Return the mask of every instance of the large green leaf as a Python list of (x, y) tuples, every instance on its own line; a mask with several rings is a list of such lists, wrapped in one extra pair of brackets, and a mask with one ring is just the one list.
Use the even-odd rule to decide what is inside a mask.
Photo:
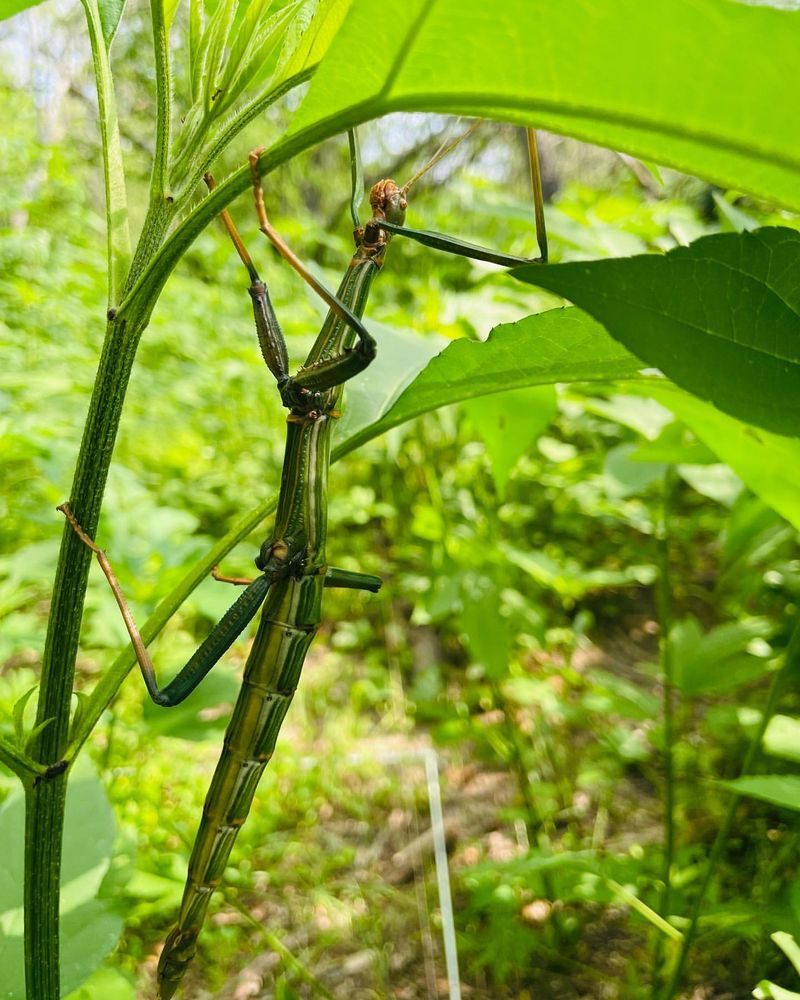
[(507, 0), (491, 5), (482, 0), (361, 0), (353, 5), (290, 129), (294, 134), (326, 124), (326, 133), (396, 110), (442, 111), (497, 118), (568, 134), (708, 178), (722, 185), (748, 191), (791, 208), (800, 208), (800, 131), (796, 126), (796, 109), (800, 104), (800, 75), (792, 71), (800, 45), (800, 14), (720, 0), (609, 0), (599, 4), (589, 0)]
[(602, 326), (577, 309), (554, 309), (494, 328), (485, 342), (458, 339), (431, 360), (388, 410), (372, 423), (355, 431), (335, 449), (340, 454), (418, 415), (455, 402), (528, 386), (567, 382), (635, 377), (642, 364), (608, 335)]
[(563, 295), (598, 319), (612, 334), (648, 364), (662, 369), (674, 382), (736, 417), (778, 433), (796, 434), (800, 425), (800, 233), (786, 228), (770, 228), (751, 233), (712, 235), (664, 254), (539, 267), (529, 266), (513, 269), (515, 277)]

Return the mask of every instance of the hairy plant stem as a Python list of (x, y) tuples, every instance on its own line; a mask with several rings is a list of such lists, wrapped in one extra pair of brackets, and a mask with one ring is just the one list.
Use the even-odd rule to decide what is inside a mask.
[[(668, 985), (661, 995), (660, 1000), (673, 1000), (682, 982), (685, 967), (696, 933), (703, 904), (713, 876), (724, 853), (733, 825), (741, 796), (732, 792), (729, 802), (712, 847), (703, 877), (690, 914), (690, 921)], [(740, 777), (749, 774), (760, 751), (766, 729), (776, 711), (786, 684), (792, 675), (800, 669), (800, 615), (797, 616), (782, 666), (773, 675), (765, 704), (759, 724), (749, 743), (740, 771)]]
[[(675, 839), (674, 709), (675, 691), (670, 636), (673, 618), (672, 593), (669, 553), (669, 534), (670, 506), (675, 486), (675, 472), (673, 466), (668, 466), (663, 481), (661, 518), (657, 530), (657, 550), (658, 576), (656, 598), (660, 631), (659, 647), (662, 690), (664, 790), (664, 848), (662, 886), (658, 906), (658, 914), (664, 918), (668, 917), (671, 901), (671, 876), (674, 859)], [(656, 938), (653, 957), (652, 980), (652, 995), (656, 999), (661, 983), (661, 968), (664, 938), (660, 933)]]
[[(60, 861), (67, 779), (67, 772), (26, 784), (25, 889), (24, 894), (26, 987), (29, 1000), (59, 1000), (59, 962), (58, 917)], [(64, 526), (43, 657), (36, 725), (47, 723), (35, 741), (32, 754), (37, 762), (46, 766), (60, 762), (67, 745), (75, 662), (91, 553), (67, 525)], [(122, 321), (109, 322), (70, 497), (71, 506), (92, 536), (96, 530), (113, 447), (138, 338), (146, 320), (132, 312)]]

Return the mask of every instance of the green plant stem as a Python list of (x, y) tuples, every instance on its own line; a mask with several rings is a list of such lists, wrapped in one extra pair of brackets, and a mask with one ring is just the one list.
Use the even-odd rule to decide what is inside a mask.
[(103, 34), (97, 0), (82, 0), (86, 16), (96, 83), (103, 158), (106, 207), (108, 269), (109, 278), (108, 295), (109, 309), (119, 301), (130, 264), (131, 250), (128, 217), (127, 197), (115, 94), (108, 52)]
[[(701, 910), (713, 875), (727, 845), (741, 796), (733, 792), (713, 844), (704, 875), (691, 911), (689, 924), (668, 985), (661, 995), (661, 1000), (673, 1000), (681, 984), (687, 959), (696, 934)], [(793, 673), (800, 668), (800, 616), (797, 617), (781, 668), (773, 675), (766, 702), (759, 725), (748, 746), (740, 771), (740, 777), (749, 774), (759, 752), (767, 727), (777, 708), (786, 683)]]
[[(59, 1000), (59, 975), (58, 908), (61, 841), (68, 771), (26, 786), (25, 889), (25, 955), (28, 1000)], [(75, 662), (91, 553), (72, 530), (65, 524), (57, 568), (42, 665), (36, 725), (47, 724), (35, 739), (31, 752), (36, 762), (46, 766), (62, 761), (67, 743)], [(142, 320), (133, 314), (122, 321), (110, 321), (98, 371), (70, 497), (71, 506), (90, 535), (96, 531), (110, 460)]]
[[(664, 804), (664, 834), (663, 883), (658, 905), (658, 914), (664, 918), (668, 917), (671, 904), (671, 877), (674, 860), (675, 846), (674, 702), (675, 692), (670, 636), (673, 618), (672, 593), (669, 552), (669, 539), (670, 507), (675, 485), (675, 470), (668, 465), (663, 482), (661, 519), (657, 528), (658, 576), (656, 597), (660, 630), (659, 652), (663, 694), (662, 707), (663, 722)], [(658, 934), (654, 947), (652, 977), (653, 996), (656, 997), (660, 988), (660, 973), (664, 938)]]
[(171, 73), (168, 31), (164, 16), (164, 0), (151, 0), (150, 7), (153, 32), (156, 84), (156, 138), (151, 179), (150, 194), (151, 203), (162, 200), (171, 201), (172, 197), (169, 188), (169, 169), (171, 150), (171, 120), (172, 110)]

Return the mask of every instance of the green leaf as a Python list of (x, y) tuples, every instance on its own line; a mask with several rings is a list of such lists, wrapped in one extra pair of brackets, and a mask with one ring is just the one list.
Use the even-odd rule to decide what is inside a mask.
[(758, 1000), (800, 1000), (800, 993), (788, 990), (766, 980), (762, 980), (753, 992), (753, 996)]
[[(78, 987), (114, 947), (122, 928), (122, 920), (107, 901), (95, 898), (111, 861), (115, 832), (114, 818), (105, 790), (96, 775), (86, 766), (76, 768), (68, 787), (65, 824), (61, 898), (62, 984), (65, 994)], [(0, 871), (0, 970), (0, 1000), (22, 1000), (25, 996), (22, 949), (23, 917), (23, 885), (24, 799), (22, 793), (15, 791), (0, 805), (0, 855), (4, 859)]]
[(671, 421), (663, 429), (656, 439), (638, 445), (627, 455), (631, 461), (635, 461), (690, 465), (696, 467), (702, 465), (714, 464), (717, 460), (713, 451), (694, 437), (680, 421)]
[(252, 0), (242, 20), (231, 32), (231, 39), (218, 83), (220, 94), (214, 102), (214, 117), (220, 117), (238, 101), (252, 82), (267, 66), (271, 57), (285, 40), (287, 25), (298, 15), (303, 5), (297, 0), (276, 12), (267, 14), (272, 0)]
[(726, 187), (759, 195), (793, 209), (800, 209), (800, 135), (794, 112), (800, 104), (800, 75), (788, 71), (800, 49), (800, 20), (796, 13), (719, 0), (608, 0), (600, 5), (589, 0), (508, 0), (492, 6), (481, 0), (366, 0), (353, 4), (290, 129), (294, 134), (330, 121), (332, 131), (396, 110), (442, 111), (498, 118), (568, 134), (704, 177)]
[[(103, 36), (107, 50), (111, 46), (124, 10), (126, 0), (98, 0), (98, 7)], [(172, 6), (172, 15), (177, 5), (178, 0), (171, 0), (165, 4), (165, 8)]]
[(164, 4), (164, 20), (167, 32), (169, 32), (179, 5), (180, 7), (181, 0), (163, 0)]
[[(773, 757), (779, 757), (783, 760), (790, 760), (800, 764), (800, 719), (794, 719), (789, 715), (773, 715), (767, 726), (767, 730), (764, 734), (763, 751)], [(746, 725), (745, 709), (739, 709), (739, 718), (743, 725)], [(753, 721), (754, 726), (758, 724), (762, 713), (756, 712)]]
[(40, 4), (44, 0), (4, 0), (0, 8), (0, 21), (7, 19), (32, 7)]
[(541, 586), (552, 590), (569, 603), (581, 598), (588, 593), (609, 588), (646, 585), (652, 583), (655, 575), (654, 567), (631, 565), (622, 570), (587, 569), (573, 559), (557, 560), (540, 551), (522, 551), (508, 544), (502, 544), (501, 549), (506, 558), (528, 574)]
[(722, 786), (739, 795), (755, 798), (791, 810), (800, 811), (800, 777), (788, 775), (761, 775), (757, 776), (747, 776), (721, 783)]
[(510, 472), (552, 420), (556, 412), (556, 394), (553, 386), (540, 386), (513, 390), (503, 393), (480, 397), (467, 401), (463, 405), (476, 430), (483, 440), (490, 460), (498, 496), (503, 497)]
[(622, 444), (610, 450), (605, 457), (603, 472), (606, 491), (611, 496), (623, 498), (634, 495), (640, 495), (653, 485), (662, 483), (666, 466), (660, 463), (632, 461), (630, 457), (636, 446), (632, 444)]
[(275, 85), (279, 84), (291, 77), (302, 73), (319, 62), (328, 50), (344, 20), (353, 0), (319, 0), (316, 6), (309, 4), (308, 9), (314, 11), (310, 23), (305, 23), (303, 18), (299, 19), (294, 27), (299, 32), (299, 36), (292, 37), (292, 30), (287, 39), (287, 45), (282, 56)]
[(99, 969), (85, 981), (79, 989), (69, 995), (65, 1000), (136, 1000), (135, 987), (123, 974), (115, 970), (107, 968)]
[(675, 383), (737, 417), (780, 434), (794, 434), (800, 426), (800, 285), (797, 262), (800, 257), (800, 233), (786, 228), (770, 228), (751, 233), (713, 235), (663, 254), (549, 266), (528, 266), (512, 269), (516, 277), (563, 295), (598, 319), (619, 340), (646, 363), (661, 369)]
[(357, 431), (338, 447), (349, 450), (387, 430), (421, 414), (448, 404), (521, 387), (566, 382), (634, 377), (641, 367), (640, 362), (612, 339), (600, 325), (577, 309), (556, 309), (527, 317), (516, 323), (496, 327), (485, 342), (457, 340), (436, 356), (400, 395), (390, 409), (371, 425)]
[(678, 475), (701, 495), (708, 497), (729, 508), (731, 508), (742, 492), (742, 482), (727, 465), (718, 464), (692, 465), (682, 464), (677, 467)]
[(486, 676), (497, 681), (507, 675), (511, 658), (513, 638), (508, 620), (500, 612), (500, 595), (494, 582), (488, 579), (478, 580), (472, 592), (464, 596), (460, 625), (465, 635), (472, 659), (483, 666)]
[(682, 392), (674, 386), (650, 383), (645, 390), (638, 384), (625, 388), (637, 393), (644, 391), (671, 409), (673, 413), (689, 426), (699, 439), (723, 460), (761, 500), (783, 516), (796, 528), (800, 529), (800, 440), (772, 433), (752, 426), (722, 413), (714, 407)]
[(449, 345), (448, 339), (436, 334), (424, 337), (371, 320), (368, 327), (378, 342), (377, 358), (361, 373), (346, 384), (344, 400), (344, 413), (335, 428), (335, 441), (344, 440), (362, 433), (388, 411), (401, 394), (433, 357)]
[(782, 715), (774, 715), (769, 722), (763, 740), (763, 751), (769, 755), (800, 763), (800, 719)]
[(704, 634), (696, 619), (690, 617), (677, 622), (670, 631), (669, 642), (673, 665), (675, 686), (687, 697), (713, 692), (720, 693), (728, 691), (762, 674), (765, 669), (764, 661), (746, 652), (754, 639), (763, 639), (771, 634), (772, 626), (768, 620), (759, 618), (724, 624)]
[(205, 712), (226, 705), (232, 706), (236, 699), (240, 686), (238, 677), (229, 670), (219, 669), (210, 674), (198, 688), (182, 703), (167, 710), (152, 703), (149, 699), (145, 702), (144, 717), (148, 730), (152, 735), (167, 736), (194, 741), (219, 738), (219, 734), (227, 725), (231, 711), (215, 712), (210, 719), (203, 717)]
[(800, 948), (791, 934), (780, 931), (770, 935), (775, 944), (781, 949), (792, 964), (796, 971), (800, 974)]

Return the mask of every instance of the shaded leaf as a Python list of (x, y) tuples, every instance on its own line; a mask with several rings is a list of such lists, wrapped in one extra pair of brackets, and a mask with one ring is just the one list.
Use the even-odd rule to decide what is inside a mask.
[(570, 559), (559, 561), (539, 551), (530, 552), (522, 551), (508, 544), (502, 544), (502, 551), (508, 560), (530, 575), (538, 584), (552, 590), (567, 601), (576, 600), (588, 593), (603, 589), (651, 584), (655, 576), (655, 568), (650, 566), (629, 566), (621, 570), (587, 569), (574, 560)]
[[(126, 0), (98, 0), (98, 7), (104, 40), (107, 48), (109, 49), (115, 35), (125, 7)], [(165, 11), (169, 14), (170, 6), (172, 16), (179, 0), (165, 0)], [(167, 27), (171, 21), (168, 15)]]
[(370, 320), (369, 327), (378, 342), (378, 350), (375, 360), (360, 374), (347, 383), (344, 400), (344, 413), (335, 428), (335, 440), (345, 440), (362, 432), (381, 418), (391, 407), (400, 395), (434, 356), (442, 351), (449, 343), (446, 338), (435, 334), (424, 338), (412, 333)]
[(639, 495), (655, 484), (663, 481), (666, 466), (660, 463), (632, 461), (630, 457), (636, 446), (632, 444), (624, 444), (612, 449), (607, 453), (604, 463), (604, 477), (606, 489), (609, 495), (624, 498), (633, 495)]
[(794, 434), (800, 426), (800, 282), (797, 265), (800, 254), (800, 232), (776, 226), (751, 233), (713, 235), (660, 255), (643, 255), (622, 259), (514, 268), (511, 273), (522, 280), (563, 295), (598, 319), (623, 344), (649, 365), (659, 368), (675, 383), (736, 417), (778, 433)]
[(716, 463), (717, 459), (714, 453), (705, 445), (694, 437), (683, 424), (677, 421), (673, 421), (666, 425), (656, 439), (637, 445), (628, 456), (631, 461), (656, 462), (676, 465), (681, 464), (696, 466)]
[(153, 735), (167, 736), (194, 741), (218, 738), (220, 731), (226, 728), (231, 712), (223, 707), (235, 703), (240, 686), (238, 676), (229, 670), (219, 669), (207, 676), (202, 684), (185, 701), (167, 710), (147, 700), (144, 709), (144, 718), (149, 732)]

